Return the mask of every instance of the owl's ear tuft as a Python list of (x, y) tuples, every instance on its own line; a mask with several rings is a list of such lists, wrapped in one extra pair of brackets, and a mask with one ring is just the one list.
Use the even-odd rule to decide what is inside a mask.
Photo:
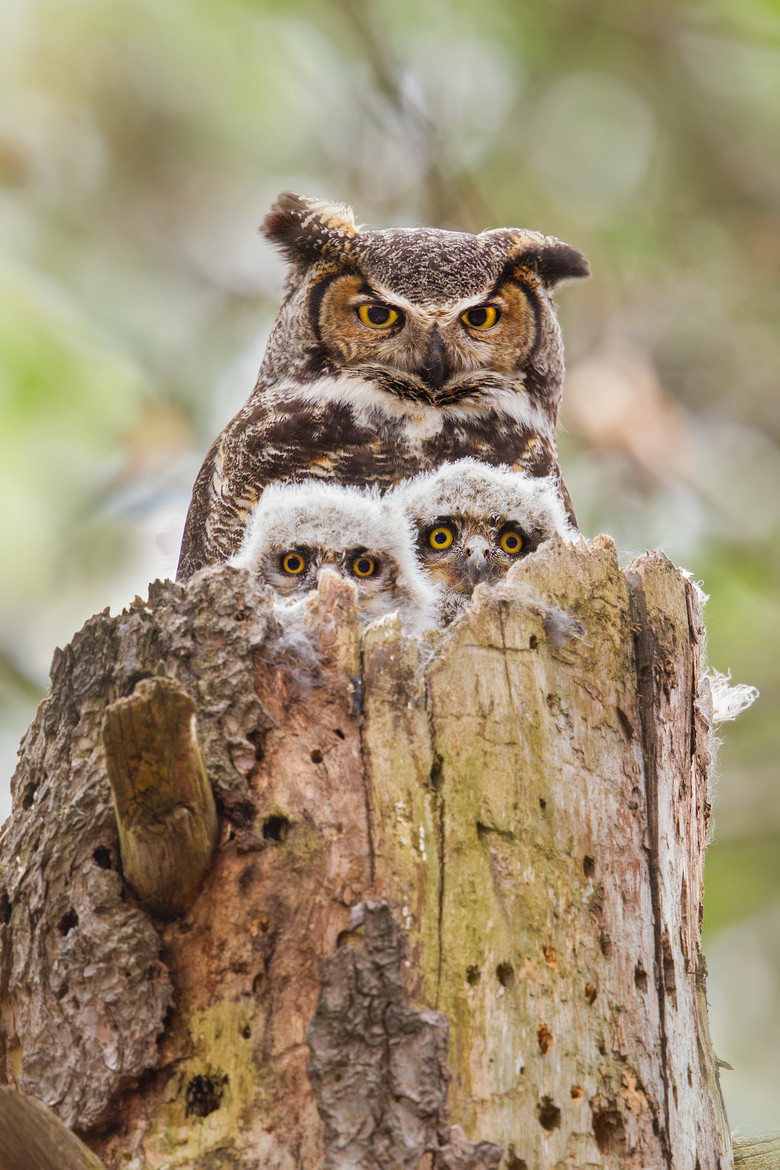
[(272, 243), (279, 247), (288, 260), (310, 262), (322, 257), (336, 257), (349, 252), (353, 241), (360, 233), (351, 208), (343, 204), (337, 204), (290, 192), (282, 192), (261, 224), (261, 233)]
[(590, 275), (590, 267), (584, 255), (576, 248), (552, 237), (543, 237), (539, 242), (522, 248), (515, 257), (515, 262), (518, 267), (527, 269), (534, 273), (547, 288), (553, 288), (564, 280), (583, 278)]

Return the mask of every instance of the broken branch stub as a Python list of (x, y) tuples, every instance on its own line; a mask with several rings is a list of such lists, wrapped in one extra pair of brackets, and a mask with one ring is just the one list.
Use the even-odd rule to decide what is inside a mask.
[(170, 678), (158, 677), (141, 680), (130, 697), (121, 699), (106, 708), (103, 732), (107, 771), (116, 812), (124, 876), (142, 904), (159, 915), (181, 913), (197, 894), (209, 866), (217, 838), (217, 816), (213, 794), (202, 759), (196, 731), (195, 704), (188, 694)]
[(75, 1137), (52, 1112), (39, 1102), (12, 1090), (0, 1088), (0, 1170), (104, 1170), (103, 1164)]
[[(349, 592), (326, 582), (300, 628), (281, 627), (246, 573), (221, 566), (198, 573), (185, 585), (156, 585), (144, 610), (92, 620), (57, 665), (52, 693), (27, 737), (14, 784), (14, 813), (0, 841), (0, 1066), (79, 1130), (109, 1170), (190, 1170), (356, 1166), (440, 1170), (572, 1166), (728, 1170), (734, 1164), (707, 1028), (699, 913), (707, 814), (707, 686), (699, 677), (700, 620), (688, 582), (665, 558), (649, 555), (623, 573), (609, 539), (549, 544), (513, 568), (496, 588), (480, 588), (462, 618), (446, 630), (410, 641), (393, 618), (361, 630)], [(177, 919), (149, 921), (122, 892), (117, 873), (101, 867), (117, 848), (102, 752), (94, 750), (104, 706), (131, 692), (137, 677), (163, 672), (194, 700), (203, 755), (226, 821), (204, 885)], [(111, 969), (93, 964), (110, 944)]]

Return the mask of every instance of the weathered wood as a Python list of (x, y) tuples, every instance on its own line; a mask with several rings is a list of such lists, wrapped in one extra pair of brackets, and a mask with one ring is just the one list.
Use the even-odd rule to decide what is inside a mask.
[[(0, 841), (0, 1023), (5, 1071), (77, 1127), (108, 1168), (180, 1170), (370, 1166), (457, 1170), (500, 1163), (503, 1170), (572, 1166), (729, 1170), (732, 1158), (707, 1032), (698, 918), (706, 816), (707, 696), (698, 679), (699, 620), (684, 577), (662, 558), (644, 557), (625, 578), (610, 541), (551, 545), (521, 563), (495, 589), (480, 588), (464, 618), (442, 633), (410, 642), (390, 618), (361, 633), (349, 588), (326, 581), (301, 632), (281, 629), (243, 571), (209, 568), (184, 586), (155, 585), (148, 606), (91, 621), (55, 665), (52, 690), (26, 740), (14, 784), (14, 812)], [(117, 838), (103, 756), (95, 748), (104, 707), (137, 690), (141, 678), (166, 675), (193, 698), (205, 765), (221, 807), (224, 828), (204, 886), (177, 920), (148, 918), (124, 896), (118, 874), (97, 862), (96, 843), (115, 859)], [(124, 939), (112, 939), (113, 985), (87, 974), (107, 919), (123, 924)], [(135, 960), (142, 925), (148, 932), (144, 977)], [(126, 1032), (135, 1039), (141, 1060), (120, 1045)]]
[(203, 883), (217, 840), (217, 817), (213, 793), (203, 764), (195, 724), (195, 704), (189, 695), (171, 679), (158, 677), (140, 681), (132, 696), (117, 701), (106, 709), (103, 732), (107, 771), (116, 811), (124, 876), (144, 907), (158, 914), (178, 914), (190, 904)]
[(734, 1137), (734, 1163), (738, 1170), (780, 1170), (780, 1133)]
[(104, 1170), (103, 1164), (63, 1124), (52, 1112), (39, 1102), (12, 1090), (0, 1088), (0, 1170)]
[(730, 1144), (706, 1013), (706, 966), (700, 947), (704, 859), (709, 808), (706, 771), (710, 762), (708, 717), (711, 712), (709, 685), (700, 686), (698, 649), (705, 635), (696, 589), (662, 554), (647, 554), (632, 563), (627, 570), (636, 635), (640, 714), (648, 782), (648, 829), (655, 929), (655, 967), (660, 1001), (667, 1144), (674, 1166), (695, 1165), (696, 1150), (709, 1147), (723, 1162), (730, 1154)]
[(407, 1002), (402, 977), (403, 948), (400, 934), (387, 905), (362, 905), (352, 920), (351, 945), (341, 945), (334, 956), (320, 961), (321, 991), (316, 1011), (306, 1034), (310, 1053), (309, 1074), (324, 1123), (327, 1167), (386, 1166), (399, 1170), (417, 1170), (425, 1152), (436, 1157), (436, 1164), (454, 1170), (496, 1170), (503, 1151), (491, 1142), (469, 1143), (460, 1130), (450, 1126), (447, 1105), (448, 1072), (446, 1066), (448, 1033), (446, 1017), (441, 1012), (413, 1009)]
[[(647, 1165), (662, 1162), (653, 1128), (653, 1062), (642, 1048), (648, 1035), (658, 1034), (655, 998), (637, 993), (635, 968), (652, 973), (651, 901), (643, 850), (642, 761), (633, 693), (633, 652), (627, 588), (611, 547), (578, 552), (560, 547), (533, 573), (514, 571), (497, 591), (482, 591), (454, 637), (447, 637), (428, 669), (434, 790), (439, 808), (435, 833), (440, 905), (438, 946), (427, 950), (437, 965), (428, 971), (421, 995), (443, 1009), (451, 1024), (452, 1111), (467, 1131), (491, 1136), (513, 1157), (530, 1165), (542, 1154), (554, 1164), (568, 1153), (595, 1164), (634, 1147)], [(392, 712), (381, 752), (374, 747), (370, 761), (386, 760), (373, 791), (391, 791), (403, 738)], [(367, 742), (383, 733), (368, 708)], [(412, 937), (421, 911), (409, 898)], [(384, 814), (381, 824), (409, 831), (399, 820)], [(622, 1095), (632, 1093), (632, 1110), (621, 1109)], [(578, 1053), (574, 1037), (589, 1039)], [(619, 918), (620, 944), (613, 943)]]
[(172, 582), (151, 585), (148, 604), (137, 603), (115, 619), (103, 613), (89, 620), (64, 650), (54, 652), (51, 687), (20, 747), (20, 762), (12, 782), (13, 812), (0, 832), (0, 1077), (49, 1105), (66, 1124), (86, 1132), (107, 1122), (121, 1089), (160, 1064), (160, 1044), (173, 998), (170, 965), (161, 959), (162, 938), (152, 919), (134, 904), (121, 877), (117, 826), (106, 770), (101, 731), (106, 705), (132, 693), (142, 678), (163, 674), (176, 679), (197, 705), (201, 751), (219, 803), (237, 822), (245, 821), (254, 805), (245, 779), (255, 761), (256, 744), (269, 725), (253, 687), (253, 647), (268, 645), (268, 615), (249, 583), (231, 576), (227, 589), (219, 579), (204, 578), (188, 595)]

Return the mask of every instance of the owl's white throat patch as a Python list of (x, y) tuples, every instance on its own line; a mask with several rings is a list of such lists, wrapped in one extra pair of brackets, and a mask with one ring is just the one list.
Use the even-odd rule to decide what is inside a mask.
[(294, 400), (319, 405), (325, 402), (350, 408), (359, 426), (375, 430), (378, 417), (404, 421), (408, 439), (421, 442), (433, 438), (448, 420), (465, 422), (497, 412), (517, 425), (527, 427), (542, 436), (551, 437), (555, 429), (547, 412), (538, 407), (522, 384), (508, 381), (488, 387), (477, 396), (452, 403), (439, 405), (409, 400), (383, 390), (357, 371), (332, 377), (323, 377), (304, 385), (287, 379), (279, 383), (276, 393), (280, 400)]

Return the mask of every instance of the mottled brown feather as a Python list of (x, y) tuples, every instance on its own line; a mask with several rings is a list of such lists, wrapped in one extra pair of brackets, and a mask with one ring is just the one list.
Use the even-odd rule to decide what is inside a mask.
[[(283, 192), (265, 219), (262, 231), (288, 258), (287, 294), (271, 334), (255, 388), (247, 403), (212, 445), (194, 484), (177, 574), (183, 580), (208, 563), (226, 561), (239, 547), (249, 511), (268, 483), (316, 478), (352, 485), (376, 485), (383, 491), (408, 476), (466, 456), (522, 468), (534, 476), (558, 473), (555, 428), (563, 378), (563, 349), (550, 289), (562, 279), (586, 275), (588, 263), (576, 249), (553, 238), (518, 229), (495, 229), (476, 236), (430, 228), (365, 231), (356, 226), (350, 208)], [(532, 308), (532, 333), (528, 333), (528, 313), (518, 326), (516, 362), (511, 362), (512, 335), (504, 330), (499, 367), (491, 367), (491, 339), (472, 332), (458, 349), (460, 303), (502, 294), (508, 313), (526, 297)], [(413, 327), (411, 348), (403, 349), (405, 332), (398, 329), (396, 351), (387, 332), (374, 349), (356, 336), (345, 359), (339, 340), (339, 312), (354, 334), (354, 289), (385, 304), (399, 298)], [(442, 367), (426, 356), (438, 321), (447, 322), (453, 359)], [(328, 329), (321, 328), (320, 310), (331, 281), (345, 273), (358, 274), (360, 281), (346, 284), (343, 303), (328, 299)], [(510, 296), (509, 285), (524, 290)]]

